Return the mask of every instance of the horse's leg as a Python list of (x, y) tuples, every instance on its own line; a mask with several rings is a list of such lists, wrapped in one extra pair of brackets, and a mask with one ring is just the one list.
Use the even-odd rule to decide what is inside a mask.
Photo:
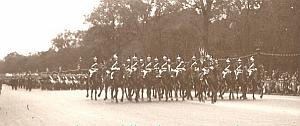
[(193, 82), (192, 85), (189, 85), (189, 94), (188, 94), (191, 100), (193, 100), (192, 93), (192, 89), (194, 88), (192, 88), (194, 84)]
[(96, 101), (97, 99), (97, 87), (94, 88), (95, 92), (95, 97), (94, 95)]
[(160, 102), (161, 100), (162, 90), (161, 86), (158, 86), (157, 89), (157, 96), (159, 100)]
[(111, 99), (113, 102), (114, 99), (114, 95), (115, 85), (112, 85), (111, 88)]
[(91, 88), (91, 100), (93, 100), (93, 88)]
[(140, 88), (136, 82), (134, 87), (135, 91), (135, 101), (138, 102), (139, 100), (138, 101), (139, 98), (139, 94), (140, 96), (139, 91), (140, 93)]
[(255, 89), (254, 84), (252, 88), (253, 88), (252, 91), (252, 95), (254, 101), (256, 99), (254, 93), (255, 95)]
[(152, 84), (154, 84), (152, 88), (153, 92), (152, 95), (155, 99), (156, 97), (156, 87), (157, 89), (156, 85), (157, 87), (157, 83), (156, 79), (154, 79), (154, 83)]
[(105, 96), (104, 100), (108, 100), (107, 99), (108, 85), (106, 83), (104, 87), (105, 89)]
[(151, 88), (153, 87), (150, 86), (151, 82), (149, 82), (149, 79), (147, 79), (146, 84), (147, 91), (146, 94), (147, 92), (147, 97), (148, 101), (151, 101)]
[(235, 85), (234, 84), (236, 83), (232, 82), (231, 81), (232, 86), (231, 84), (231, 89), (232, 99), (235, 99), (234, 95)]
[(104, 87), (105, 86), (101, 85), (100, 84), (98, 97), (100, 97), (103, 89)]
[(179, 91), (178, 85), (179, 84), (175, 83), (174, 93), (176, 93), (174, 95), (176, 99), (177, 102), (178, 100), (178, 89)]
[(114, 97), (117, 104), (118, 102), (118, 87), (116, 86), (114, 90), (115, 90), (115, 94)]
[(260, 93), (261, 94), (260, 96), (261, 100), (263, 98), (264, 88), (264, 84), (263, 86), (262, 81), (259, 85), (261, 90)]
[(144, 81), (142, 80), (140, 81), (139, 82), (140, 87), (141, 85), (140, 89), (141, 93), (141, 98), (143, 102), (144, 100)]
[(256, 99), (254, 93), (255, 95), (255, 92), (257, 89), (256, 81), (255, 83), (253, 79), (251, 82), (253, 86), (252, 88), (253, 100), (255, 100)]
[(240, 83), (237, 79), (236, 84), (237, 85), (235, 91), (236, 89), (236, 96), (237, 94), (236, 98), (239, 99), (239, 93)]
[(119, 101), (123, 102), (124, 95), (125, 89), (125, 87), (123, 86), (121, 87), (122, 95), (121, 100)]
[(90, 80), (88, 80), (88, 82), (86, 84), (86, 92), (87, 92), (86, 96), (88, 99), (89, 95), (89, 85), (90, 81), (89, 83)]

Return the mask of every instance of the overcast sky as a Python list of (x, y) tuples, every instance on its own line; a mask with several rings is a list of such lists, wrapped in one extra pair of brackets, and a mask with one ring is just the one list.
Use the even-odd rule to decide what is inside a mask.
[(2, 59), (9, 53), (15, 51), (21, 54), (25, 54), (34, 53), (40, 51), (44, 51), (51, 47), (51, 39), (55, 37), (58, 33), (62, 32), (66, 29), (75, 30), (83, 29), (87, 29), (88, 25), (83, 24), (84, 22), (84, 15), (89, 14), (98, 3), (99, 0), (0, 0), (0, 59)]

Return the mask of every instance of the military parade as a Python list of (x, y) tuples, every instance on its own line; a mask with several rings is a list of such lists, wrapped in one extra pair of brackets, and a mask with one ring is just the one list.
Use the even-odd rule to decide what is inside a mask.
[(126, 99), (129, 101), (153, 101), (151, 100), (166, 101), (191, 100), (195, 99), (201, 102), (205, 102), (208, 98), (213, 104), (219, 99), (223, 99), (225, 93), (229, 93), (229, 100), (238, 99), (244, 100), (249, 99), (256, 99), (254, 94), (259, 94), (261, 99), (265, 93), (269, 94), (273, 93), (289, 95), (300, 95), (299, 75), (298, 71), (292, 74), (284, 73), (280, 74), (274, 70), (268, 73), (261, 64), (257, 64), (255, 58), (257, 54), (247, 56), (240, 58), (235, 58), (217, 59), (202, 50), (199, 56), (194, 55), (190, 58), (184, 59), (178, 54), (177, 57), (168, 57), (165, 55), (161, 57), (152, 57), (149, 55), (145, 57), (137, 57), (137, 55), (129, 56), (123, 61), (120, 60), (117, 54), (114, 54), (111, 59), (107, 60), (99, 61), (97, 57), (93, 57), (93, 63), (89, 69), (81, 69), (70, 71), (61, 71), (60, 67), (58, 72), (50, 72), (47, 68), (47, 72), (35, 73), (29, 71), (25, 73), (6, 74), (6, 79), (2, 79), (2, 83), (8, 83), (14, 91), (19, 88), (23, 88), (30, 92), (33, 89), (39, 88), (43, 90), (86, 90), (86, 97), (89, 97), (93, 100), (97, 100), (97, 98), (104, 94), (104, 100), (107, 100), (109, 95), (112, 102), (122, 102)]

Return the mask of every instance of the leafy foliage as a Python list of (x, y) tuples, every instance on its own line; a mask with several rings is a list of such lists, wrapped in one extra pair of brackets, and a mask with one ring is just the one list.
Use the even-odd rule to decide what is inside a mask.
[[(35, 70), (44, 71), (47, 67), (51, 70), (57, 70), (60, 65), (65, 69), (76, 69), (79, 62), (79, 57), (82, 57), (81, 68), (87, 68), (92, 61), (92, 57), (96, 56), (103, 60), (109, 60), (113, 54), (117, 53), (122, 58), (133, 55), (135, 52), (140, 58), (149, 55), (161, 57), (160, 56), (165, 54), (173, 58), (179, 54), (187, 59), (194, 54), (198, 54), (198, 47), (204, 47), (208, 49), (217, 57), (235, 56), (247, 54), (260, 47), (264, 52), (279, 53), (300, 53), (300, 34), (300, 24), (298, 23), (300, 19), (300, 0), (200, 0), (102, 0), (86, 18), (86, 23), (90, 24), (90, 28), (85, 31), (72, 31), (66, 30), (62, 33), (60, 33), (51, 41), (53, 46), (47, 51), (27, 56), (20, 55), (15, 52), (7, 55), (4, 61), (0, 62), (1, 72), (6, 72), (37, 71)], [(294, 59), (292, 64), (299, 65), (299, 61)], [(273, 65), (270, 61), (265, 61), (266, 64)]]

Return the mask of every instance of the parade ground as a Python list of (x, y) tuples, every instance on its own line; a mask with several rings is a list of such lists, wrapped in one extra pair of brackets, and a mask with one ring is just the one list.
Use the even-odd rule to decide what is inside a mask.
[(172, 126), (255, 126), (300, 126), (300, 96), (265, 95), (263, 99), (259, 99), (259, 96), (256, 96), (257, 100), (253, 100), (248, 94), (248, 100), (233, 100), (229, 101), (227, 93), (224, 100), (218, 100), (216, 104), (211, 104), (209, 100), (204, 103), (199, 103), (196, 99), (183, 101), (152, 101), (154, 102), (141, 101), (137, 103), (127, 101), (116, 103), (109, 100), (104, 101), (102, 96), (96, 101), (90, 99), (85, 97), (87, 91), (83, 90), (53, 91), (43, 91), (36, 89), (30, 92), (23, 89), (12, 90), (10, 86), (4, 85), (0, 97), (0, 126), (87, 126)]

